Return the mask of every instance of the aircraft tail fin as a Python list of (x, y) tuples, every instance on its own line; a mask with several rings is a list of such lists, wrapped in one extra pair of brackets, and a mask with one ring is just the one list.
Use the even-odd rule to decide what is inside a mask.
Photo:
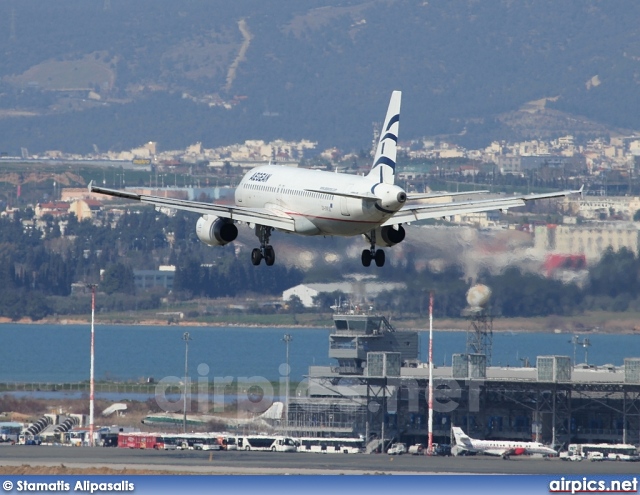
[(468, 437), (460, 427), (452, 427), (452, 431), (454, 436), (456, 445), (465, 448), (469, 448), (471, 444), (470, 438)]
[(399, 120), (401, 101), (401, 91), (393, 91), (390, 100), (384, 124), (380, 132), (380, 136), (371, 171), (366, 176), (382, 183), (394, 184), (396, 163), (398, 132), (399, 130)]
[(277, 420), (281, 419), (283, 414), (284, 404), (281, 402), (276, 401), (263, 413), (258, 417), (264, 419)]

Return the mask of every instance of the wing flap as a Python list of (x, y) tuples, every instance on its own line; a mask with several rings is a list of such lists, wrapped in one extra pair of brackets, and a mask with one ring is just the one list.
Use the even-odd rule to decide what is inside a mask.
[(202, 214), (212, 214), (240, 222), (259, 224), (290, 232), (295, 231), (294, 219), (280, 211), (224, 205), (185, 200), (133, 193), (94, 186), (91, 182), (88, 191), (131, 200), (140, 201), (141, 203), (152, 204), (158, 207), (165, 207)]

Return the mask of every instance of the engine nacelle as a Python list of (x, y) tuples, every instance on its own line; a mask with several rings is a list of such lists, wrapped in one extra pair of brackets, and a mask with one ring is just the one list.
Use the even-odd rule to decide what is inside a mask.
[(405, 237), (405, 231), (402, 225), (398, 225), (397, 231), (393, 226), (387, 226), (377, 229), (376, 236), (376, 243), (381, 246), (390, 247), (395, 245), (403, 241)]
[(211, 246), (223, 246), (235, 240), (238, 234), (238, 230), (232, 220), (221, 218), (214, 215), (204, 215), (197, 220), (196, 227), (196, 234), (200, 241)]

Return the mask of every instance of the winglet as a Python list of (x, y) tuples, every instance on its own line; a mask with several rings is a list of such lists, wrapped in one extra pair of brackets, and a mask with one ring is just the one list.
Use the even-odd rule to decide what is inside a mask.
[(93, 180), (91, 180), (88, 185), (88, 191), (91, 192), (92, 192), (93, 182)]

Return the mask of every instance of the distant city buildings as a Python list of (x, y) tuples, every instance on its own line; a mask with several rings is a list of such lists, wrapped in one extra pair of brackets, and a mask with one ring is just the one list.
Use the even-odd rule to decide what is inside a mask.
[[(490, 170), (496, 173), (561, 181), (569, 179), (592, 181), (591, 195), (566, 198), (554, 206), (558, 225), (520, 219), (525, 225), (514, 225), (513, 216), (508, 226), (498, 212), (446, 216), (447, 223), (474, 227), (529, 236), (528, 248), (538, 261), (539, 271), (548, 275), (567, 264), (572, 270), (575, 258), (590, 264), (598, 261), (607, 248), (619, 249), (625, 247), (637, 254), (640, 244), (639, 228), (633, 220), (640, 207), (640, 197), (609, 195), (612, 190), (620, 191), (636, 174), (636, 164), (640, 164), (640, 137), (634, 136), (595, 139), (580, 143), (568, 135), (551, 140), (531, 140), (512, 143), (497, 140), (483, 149), (469, 150), (446, 141), (426, 138), (399, 144), (399, 152), (414, 160), (398, 170), (398, 181), (411, 192), (426, 189), (431, 177), (452, 172), (468, 180)], [(197, 142), (182, 150), (160, 150), (158, 143), (149, 142), (128, 151), (102, 153), (95, 149), (93, 155), (83, 156), (52, 150), (35, 157), (23, 150), (25, 160), (72, 161), (104, 167), (103, 184), (113, 181), (113, 187), (120, 187), (143, 194), (203, 201), (233, 202), (235, 189), (232, 185), (247, 169), (269, 162), (296, 167), (312, 152), (337, 170), (360, 174), (369, 165), (362, 155), (344, 153), (335, 147), (320, 152), (313, 141), (247, 140), (242, 143), (210, 149)], [(62, 188), (54, 183), (54, 195), (47, 201), (34, 206), (34, 220), (23, 220), (23, 228), (46, 231), (50, 216), (60, 223), (60, 230), (63, 235), (67, 215), (73, 214), (80, 220), (88, 219), (98, 224), (108, 221), (113, 224), (127, 209), (110, 197), (89, 193), (86, 188)], [(339, 291), (349, 294), (355, 289), (352, 283), (324, 285), (308, 284), (292, 288), (283, 295), (284, 300), (297, 295), (305, 306), (312, 306), (314, 297), (323, 292)], [(158, 285), (171, 289), (173, 273), (152, 271), (136, 272), (136, 287), (144, 289)], [(149, 179), (133, 188), (128, 180), (129, 169), (149, 172)], [(452, 166), (446, 170), (442, 168), (442, 159), (451, 159)], [(370, 283), (367, 292), (372, 293), (389, 287), (380, 288)], [(8, 207), (2, 215), (11, 215), (13, 210)], [(218, 179), (225, 185), (217, 186)]]
[(172, 290), (174, 282), (176, 266), (171, 265), (161, 265), (158, 270), (141, 270), (133, 269), (135, 287), (139, 290), (145, 290), (153, 288), (160, 287), (167, 291)]

